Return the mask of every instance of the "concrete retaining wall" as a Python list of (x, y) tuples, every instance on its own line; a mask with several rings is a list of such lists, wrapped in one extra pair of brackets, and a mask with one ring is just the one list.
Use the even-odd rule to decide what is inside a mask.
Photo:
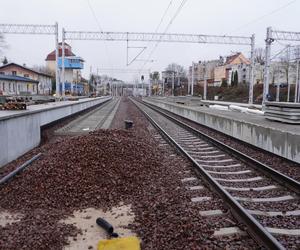
[(172, 103), (163, 102), (156, 99), (144, 99), (144, 101), (169, 111), (173, 113), (184, 117), (214, 129), (238, 139), (278, 155), (296, 162), (300, 164), (300, 130), (299, 126), (298, 129), (294, 127), (289, 131), (284, 124), (276, 124), (278, 128), (269, 126), (270, 123), (262, 117), (258, 120), (262, 121), (256, 124), (254, 120), (252, 123), (250, 116), (249, 121), (242, 118), (236, 118), (239, 116), (241, 117), (245, 114), (238, 113), (234, 114), (235, 118), (230, 116), (226, 117), (226, 113), (220, 114), (214, 114), (213, 111), (196, 110), (196, 108), (188, 107)]
[(57, 106), (53, 106), (47, 107), (47, 105), (41, 106), (46, 108), (18, 112), (12, 112), (12, 114), (0, 117), (0, 167), (19, 157), (30, 150), (39, 145), (41, 137), (41, 127), (55, 121), (84, 110), (104, 102), (111, 98), (109, 97), (101, 97), (92, 99), (69, 102), (65, 104), (61, 103)]

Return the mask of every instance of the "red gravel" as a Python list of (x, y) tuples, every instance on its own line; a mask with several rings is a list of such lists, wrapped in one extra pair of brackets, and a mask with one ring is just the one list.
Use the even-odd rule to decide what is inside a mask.
[[(201, 152), (201, 146), (195, 145), (189, 145), (190, 143), (185, 141), (187, 137), (189, 141), (195, 141), (199, 139), (191, 133), (186, 130), (155, 111), (146, 106), (139, 104), (140, 107), (148, 113), (151, 117), (156, 122), (181, 146), (186, 150), (191, 151), (197, 151)], [(251, 188), (270, 185), (274, 185), (274, 181), (269, 178), (265, 178), (259, 181), (251, 182), (226, 182), (231, 179), (245, 179), (262, 175), (256, 171), (253, 171), (250, 167), (251, 173), (235, 174), (226, 175), (211, 173), (211, 177), (226, 179), (227, 181), (218, 181), (222, 186), (244, 187), (248, 186)], [(271, 211), (274, 207), (278, 208), (280, 207), (282, 211), (290, 210), (291, 207), (298, 206), (299, 200), (296, 200), (288, 202), (240, 202), (247, 208), (259, 207), (263, 211)], [(257, 198), (276, 197), (287, 195), (297, 195), (283, 188), (275, 182), (276, 186), (280, 187), (278, 189), (267, 191), (262, 191), (258, 193), (252, 192), (245, 192), (229, 191), (232, 195), (236, 195), (242, 197), (253, 197)], [(285, 228), (292, 229), (299, 225), (292, 222), (298, 218), (296, 216), (289, 220), (279, 220), (275, 217), (268, 220), (269, 225), (273, 225), (273, 227)], [(223, 159), (232, 159), (229, 155), (214, 160), (215, 162), (210, 163), (208, 159), (198, 160), (202, 157), (197, 156), (197, 161), (201, 164), (214, 165), (222, 165), (224, 164), (219, 162)], [(298, 241), (293, 238), (293, 242), (290, 242), (288, 245), (296, 246)], [(209, 143), (207, 143), (209, 147), (215, 148)], [(235, 161), (231, 161), (230, 164), (235, 163)], [(288, 206), (287, 204), (291, 204), (293, 206)], [(283, 245), (287, 242), (283, 241)], [(193, 153), (194, 156), (198, 154)], [(216, 151), (216, 148), (212, 150)], [(222, 170), (216, 170), (221, 172)]]
[(131, 204), (136, 217), (134, 223), (130, 227), (136, 231), (142, 240), (143, 249), (195, 249), (240, 248), (258, 248), (257, 244), (247, 236), (235, 236), (217, 239), (212, 236), (213, 231), (217, 228), (224, 226), (235, 226), (239, 224), (228, 215), (223, 219), (199, 217), (199, 210), (218, 208), (226, 210), (221, 200), (207, 189), (207, 194), (213, 197), (212, 202), (200, 204), (190, 204), (191, 195), (181, 181), (183, 177), (178, 173), (184, 169), (190, 169), (190, 164), (180, 156), (169, 157), (172, 148), (168, 146), (164, 149), (157, 146), (157, 141), (153, 139), (148, 129), (149, 124), (131, 103), (125, 100), (121, 105), (113, 124), (117, 127), (123, 127), (123, 118), (130, 118), (134, 123), (134, 127), (129, 131), (112, 130), (108, 131), (99, 130), (84, 136), (70, 137), (59, 137), (50, 143), (45, 144), (29, 153), (43, 152), (43, 156), (21, 174), (5, 185), (0, 188), (0, 209), (22, 213), (26, 216), (18, 222), (0, 229), (0, 249), (61, 249), (66, 243), (67, 237), (78, 233), (75, 227), (70, 225), (60, 224), (59, 220), (69, 215), (75, 210), (91, 207), (107, 209), (120, 203)]

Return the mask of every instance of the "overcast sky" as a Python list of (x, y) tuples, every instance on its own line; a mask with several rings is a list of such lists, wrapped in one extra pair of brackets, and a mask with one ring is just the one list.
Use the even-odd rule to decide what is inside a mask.
[[(67, 30), (99, 31), (100, 27), (105, 31), (119, 31), (154, 32), (171, 0), (45, 0), (11, 0), (1, 1), (0, 14), (0, 23), (35, 24), (54, 24), (57, 20), (60, 31), (63, 26)], [(238, 35), (249, 36), (254, 33), (256, 34), (256, 47), (264, 47), (266, 27), (271, 26), (279, 30), (300, 31), (300, 0), (293, 1), (289, 0), (253, 0), (249, 1), (241, 0), (188, 0), (170, 27), (168, 33), (186, 33), (216, 35)], [(239, 50), (249, 57), (250, 47), (221, 45), (193, 44), (160, 43), (151, 58), (154, 62), (146, 64), (145, 69), (162, 71), (170, 62), (175, 62), (187, 67), (192, 61), (216, 59), (221, 55), (225, 56)], [(72, 47), (75, 54), (84, 58), (85, 62), (84, 76), (88, 76), (90, 68), (95, 72), (97, 68), (132, 69), (140, 69), (144, 62), (134, 62), (130, 67), (126, 67), (126, 42), (80, 41), (67, 41)], [(37, 65), (45, 65), (45, 57), (54, 47), (54, 37), (49, 36), (15, 35), (6, 35), (5, 39), (9, 47), (4, 53), (10, 61), (30, 66)], [(163, 31), (183, 0), (173, 0), (159, 31)], [(139, 59), (146, 59), (154, 43), (130, 43), (130, 46), (149, 46)], [(134, 74), (122, 74), (116, 71), (113, 76), (125, 80), (130, 80), (134, 79)], [(129, 56), (133, 58), (137, 51), (131, 50)]]

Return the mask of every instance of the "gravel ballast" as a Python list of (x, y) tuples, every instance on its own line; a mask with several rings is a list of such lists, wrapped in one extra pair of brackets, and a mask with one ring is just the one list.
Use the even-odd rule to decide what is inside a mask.
[[(158, 141), (152, 137), (151, 127), (134, 105), (126, 99), (121, 102), (113, 123), (113, 128), (124, 128), (124, 119), (131, 119), (134, 123), (133, 128), (129, 131), (120, 130), (96, 131), (84, 136), (66, 137), (58, 137), (53, 141), (46, 143), (30, 153), (42, 152), (43, 156), (22, 173), (0, 188), (0, 211), (8, 211), (12, 213), (20, 213), (25, 216), (18, 222), (0, 228), (0, 249), (62, 249), (67, 243), (68, 236), (76, 236), (79, 232), (74, 225), (67, 225), (59, 222), (70, 215), (75, 211), (92, 207), (107, 210), (121, 203), (131, 205), (135, 218), (133, 224), (127, 226), (135, 231), (142, 242), (143, 249), (196, 249), (239, 248), (258, 248), (257, 244), (248, 236), (235, 235), (222, 238), (216, 238), (212, 235), (215, 229), (226, 226), (241, 226), (233, 219), (229, 213), (223, 218), (199, 217), (199, 210), (217, 209), (228, 210), (217, 196), (206, 188), (206, 195), (213, 197), (212, 202), (206, 202), (202, 204), (191, 203), (191, 199), (197, 191), (189, 192), (181, 179), (188, 177), (181, 171), (191, 169), (190, 164), (173, 150), (170, 146), (158, 147)], [(200, 179), (198, 184), (205, 185)], [(196, 194), (201, 195), (203, 190)], [(169, 156), (175, 154), (174, 158)]]

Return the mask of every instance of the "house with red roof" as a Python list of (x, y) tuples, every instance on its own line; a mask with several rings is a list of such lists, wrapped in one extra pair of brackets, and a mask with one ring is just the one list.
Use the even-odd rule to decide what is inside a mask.
[[(64, 58), (65, 76), (65, 90), (67, 94), (72, 94), (74, 93), (79, 94), (83, 94), (84, 90), (84, 85), (82, 81), (81, 72), (84, 66), (84, 61), (81, 57), (77, 56), (72, 52), (72, 48), (69, 44), (65, 43), (64, 46), (65, 60)], [(49, 53), (46, 57), (46, 66), (49, 71), (54, 72), (55, 72), (56, 62), (56, 54), (54, 49), (53, 51)], [(59, 43), (59, 53), (58, 64), (60, 72), (61, 72), (62, 66), (62, 43)], [(62, 79), (61, 74), (60, 75), (60, 79)], [(59, 87), (62, 89), (62, 86)]]

